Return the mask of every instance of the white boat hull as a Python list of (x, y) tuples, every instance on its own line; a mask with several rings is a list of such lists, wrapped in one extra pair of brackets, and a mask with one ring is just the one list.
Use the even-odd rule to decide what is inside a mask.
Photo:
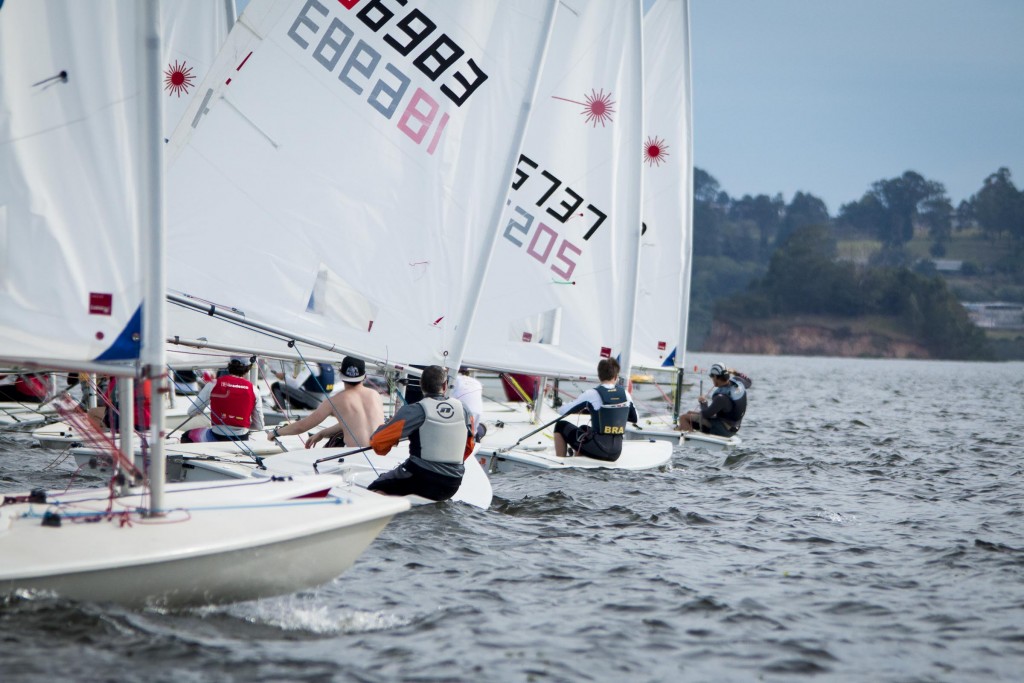
[[(338, 478), (308, 477), (287, 482), (227, 482), (214, 487), (190, 484), (168, 485), (166, 517), (144, 517), (137, 508), (146, 502), (142, 494), (115, 499), (111, 516), (103, 514), (109, 504), (105, 489), (91, 489), (53, 496), (50, 503), (16, 503), (0, 507), (0, 592), (41, 591), (80, 601), (175, 607), (242, 601), (289, 593), (329, 581), (347, 570), (394, 515), (409, 508), (409, 502), (349, 488), (344, 497), (302, 498), (340, 484)], [(40, 516), (46, 509), (61, 511), (61, 526), (43, 526)], [(77, 514), (99, 519), (91, 523), (75, 523)]]
[(672, 456), (672, 444), (662, 441), (624, 441), (622, 452), (617, 460), (612, 462), (593, 459), (580, 455), (561, 457), (555, 455), (553, 446), (540, 447), (532, 446), (509, 448), (478, 448), (474, 454), (483, 469), (488, 472), (506, 472), (518, 469), (588, 469), (647, 470), (668, 466)]
[(724, 437), (698, 432), (690, 432), (686, 433), (669, 428), (658, 428), (645, 427), (639, 430), (629, 425), (626, 432), (626, 440), (646, 440), (655, 439), (665, 441), (674, 444), (682, 444), (690, 448), (697, 447), (712, 450), (730, 450), (738, 447), (742, 444), (742, 440), (737, 434), (730, 437)]

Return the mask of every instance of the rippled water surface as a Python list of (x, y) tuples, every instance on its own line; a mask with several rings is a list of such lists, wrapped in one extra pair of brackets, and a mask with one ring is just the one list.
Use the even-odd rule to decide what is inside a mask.
[[(421, 507), (395, 519), (349, 572), (328, 586), (287, 597), (239, 605), (168, 613), (38, 599), (0, 602), (0, 680), (205, 681), (979, 681), (1024, 679), (1024, 468), (1019, 437), (1024, 426), (1024, 365), (757, 357), (725, 358), (755, 378), (741, 449), (729, 455), (679, 447), (671, 471), (640, 473), (563, 472), (495, 474), (495, 503), (488, 512), (453, 504)], [(43, 471), (53, 454), (0, 437), (0, 489), (65, 485), (73, 468), (65, 462)]]

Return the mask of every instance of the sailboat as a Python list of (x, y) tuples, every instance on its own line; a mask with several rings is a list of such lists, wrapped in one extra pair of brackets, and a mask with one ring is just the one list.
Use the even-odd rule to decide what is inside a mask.
[(635, 366), (651, 370), (670, 370), (674, 376), (675, 390), (671, 413), (643, 414), (637, 427), (627, 426), (626, 438), (644, 440), (654, 438), (676, 443), (686, 442), (716, 448), (734, 448), (742, 442), (738, 436), (726, 438), (696, 432), (683, 434), (677, 429), (686, 357), (692, 263), (693, 185), (691, 61), (688, 0), (657, 0), (648, 8), (643, 21), (645, 58), (645, 90), (644, 191), (643, 209), (645, 229), (641, 254), (640, 283), (637, 295), (636, 343), (634, 349)]
[[(163, 169), (159, 79), (161, 56), (158, 2), (8, 0), (0, 8), (0, 253), (0, 361), (15, 366), (84, 370), (150, 380), (159, 394), (165, 390), (164, 354)], [(165, 485), (162, 443), (163, 407), (159, 400), (154, 405), (147, 481), (132, 486), (133, 472), (112, 480), (108, 488), (45, 492), (6, 493), (0, 506), (0, 593), (51, 593), (77, 600), (181, 606), (245, 600), (291, 592), (330, 580), (346, 570), (394, 515), (408, 509), (408, 502), (353, 490), (344, 498), (326, 494), (341, 482), (312, 477), (209, 485)]]
[[(555, 11), (555, 2), (444, 0), (424, 1), (407, 8), (371, 4), (254, 0), (246, 8), (170, 141), (170, 286), (175, 303), (255, 329), (276, 329), (274, 343), (302, 353), (315, 348), (358, 357), (400, 371), (414, 364), (440, 364), (454, 374), (461, 361), (513, 173)], [(267, 472), (291, 458), (311, 473), (313, 459), (330, 454), (321, 449), (264, 459)], [(363, 469), (378, 473), (388, 462), (371, 454), (360, 454)], [(218, 258), (216, 266), (195, 259), (191, 244), (201, 244)], [(194, 460), (191, 476), (219, 468), (224, 463)], [(334, 464), (351, 473), (355, 463)]]
[[(467, 366), (592, 383), (600, 357), (618, 357), (627, 377), (632, 344), (640, 233), (641, 184), (640, 155), (643, 118), (641, 3), (606, 0), (569, 0), (560, 6), (536, 105), (518, 163), (495, 255), (488, 271), (477, 320), (466, 355)], [(477, 455), (491, 470), (516, 467), (649, 469), (669, 463), (670, 444), (627, 443), (618, 461), (608, 462), (582, 457), (562, 458), (554, 455), (550, 434), (525, 436), (548, 416), (520, 411), (517, 418), (504, 412), (485, 414), (489, 432)]]

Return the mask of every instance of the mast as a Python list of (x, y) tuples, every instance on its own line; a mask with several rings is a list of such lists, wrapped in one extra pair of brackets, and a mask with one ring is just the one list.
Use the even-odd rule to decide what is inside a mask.
[(684, 257), (680, 309), (679, 332), (675, 356), (675, 366), (682, 374), (686, 365), (686, 349), (688, 330), (689, 305), (691, 292), (693, 219), (693, 144), (691, 70), (691, 55), (688, 0), (682, 0), (682, 34), (684, 42), (685, 62), (682, 66), (684, 100), (683, 105), (683, 121), (685, 136), (685, 148), (683, 194), (683, 211), (682, 215), (684, 235), (683, 243)]
[[(632, 353), (636, 323), (637, 297), (639, 290), (640, 251), (641, 247), (643, 180), (642, 163), (638, 151), (636, 158), (635, 214), (630, 228), (634, 233), (634, 237), (629, 243), (632, 250), (627, 261), (632, 272), (627, 284), (634, 294), (627, 299), (626, 312), (627, 322), (621, 355), (622, 359), (620, 364), (625, 384), (628, 388), (631, 374)], [(639, 44), (639, 73), (635, 75), (640, 95), (636, 98), (642, 113), (644, 105), (643, 48), (643, 26), (642, 3), (636, 1), (635, 5), (638, 16), (635, 39)], [(642, 140), (644, 118), (642, 114), (634, 118), (636, 139)]]
[(152, 498), (151, 515), (162, 515), (165, 506), (164, 493), (166, 474), (162, 437), (165, 415), (165, 395), (168, 391), (164, 340), (166, 336), (164, 247), (165, 249), (162, 140), (162, 109), (159, 91), (162, 56), (161, 52), (160, 9), (158, 0), (146, 0), (141, 19), (140, 34), (143, 41), (143, 68), (138, 77), (140, 92), (140, 167), (139, 217), (143, 236), (144, 292), (142, 342), (140, 362), (143, 379), (150, 378), (152, 391), (149, 478)]

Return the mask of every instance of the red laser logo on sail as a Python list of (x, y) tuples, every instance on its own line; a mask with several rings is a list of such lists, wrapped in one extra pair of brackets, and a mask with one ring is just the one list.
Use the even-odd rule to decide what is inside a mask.
[(669, 155), (667, 151), (668, 147), (662, 139), (655, 137), (649, 137), (644, 144), (644, 162), (651, 166), (657, 165), (659, 166), (664, 162)]
[(596, 128), (599, 122), (604, 128), (607, 122), (613, 121), (614, 108), (615, 102), (611, 98), (611, 93), (606, 93), (602, 90), (598, 91), (592, 90), (590, 94), (584, 96), (585, 101), (581, 102), (556, 96), (551, 96), (555, 99), (577, 104), (583, 107), (581, 113), (585, 118), (585, 122)]
[(182, 93), (187, 94), (194, 84), (194, 78), (192, 74), (193, 69), (187, 66), (186, 62), (178, 62), (177, 60), (164, 72), (165, 80), (165, 89), (172, 95), (176, 95), (180, 98)]

